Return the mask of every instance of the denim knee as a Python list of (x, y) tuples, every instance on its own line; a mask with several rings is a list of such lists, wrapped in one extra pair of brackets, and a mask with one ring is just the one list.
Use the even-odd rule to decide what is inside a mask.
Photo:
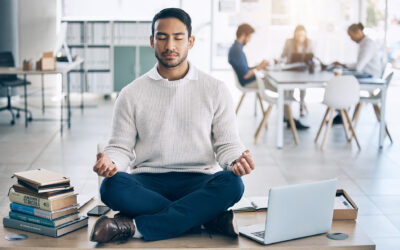
[(113, 176), (108, 178), (108, 177), (104, 178), (101, 185), (100, 190), (100, 195), (102, 202), (109, 206), (112, 199), (113, 198), (115, 198), (115, 196), (121, 188), (123, 188), (124, 183), (128, 183), (129, 181), (129, 174), (122, 172), (118, 172)]
[(222, 171), (217, 173), (216, 172), (217, 178), (218, 179), (220, 179), (224, 185), (225, 189), (225, 195), (228, 197), (232, 197), (232, 198), (235, 203), (240, 200), (244, 192), (245, 188), (241, 177), (235, 175), (233, 172), (229, 171)]

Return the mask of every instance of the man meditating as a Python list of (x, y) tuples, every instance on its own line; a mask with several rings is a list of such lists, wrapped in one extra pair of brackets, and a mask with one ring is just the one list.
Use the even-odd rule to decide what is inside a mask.
[(232, 210), (226, 210), (240, 200), (245, 189), (240, 176), (248, 174), (254, 169), (254, 163), (249, 152), (240, 142), (233, 105), (230, 94), (224, 83), (198, 70), (187, 59), (188, 50), (193, 47), (195, 39), (191, 34), (191, 17), (184, 11), (177, 8), (168, 8), (157, 13), (153, 19), (150, 42), (158, 62), (154, 68), (122, 89), (116, 101), (113, 118), (112, 135), (104, 152), (97, 155), (97, 161), (93, 169), (100, 176), (105, 177), (100, 189), (101, 199), (108, 206), (119, 213), (112, 219), (105, 216), (98, 219), (94, 225), (90, 237), (91, 241), (100, 242), (119, 241), (131, 238), (143, 238), (150, 241), (172, 238), (202, 226), (212, 232), (220, 233), (234, 237), (238, 236)]

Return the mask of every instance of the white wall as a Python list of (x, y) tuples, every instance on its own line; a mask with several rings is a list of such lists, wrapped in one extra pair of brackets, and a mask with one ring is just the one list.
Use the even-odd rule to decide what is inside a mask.
[(58, 0), (18, 0), (19, 44), (19, 57), (18, 62), (20, 63), (25, 59), (31, 59), (35, 62), (40, 58), (43, 52), (48, 51), (53, 51), (56, 43), (58, 24), (59, 5), (60, 1)]

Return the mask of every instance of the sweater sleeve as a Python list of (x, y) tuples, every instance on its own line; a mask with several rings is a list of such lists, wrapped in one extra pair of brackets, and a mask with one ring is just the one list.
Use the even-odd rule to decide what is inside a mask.
[(111, 137), (108, 144), (105, 148), (104, 153), (110, 157), (117, 167), (119, 171), (126, 171), (130, 164), (132, 162), (137, 158), (134, 151), (134, 147), (136, 143), (137, 130), (135, 124), (133, 104), (129, 100), (128, 96), (124, 88), (120, 93), (116, 101), (114, 108)]
[(217, 89), (216, 102), (212, 124), (212, 138), (214, 150), (216, 154), (216, 159), (222, 168), (226, 170), (231, 170), (230, 164), (240, 156), (245, 150), (245, 146), (241, 143), (238, 131), (236, 119), (231, 94), (230, 96), (229, 90), (224, 83), (220, 82)]
[(369, 42), (364, 45), (364, 46), (359, 48), (359, 54), (358, 52), (357, 62), (355, 68), (356, 71), (360, 73), (365, 73), (365, 68), (366, 66), (371, 60), (376, 53), (377, 49), (372, 42)]

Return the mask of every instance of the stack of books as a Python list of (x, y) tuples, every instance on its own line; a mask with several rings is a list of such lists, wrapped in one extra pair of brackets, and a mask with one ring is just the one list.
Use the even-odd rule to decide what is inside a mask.
[(70, 184), (70, 179), (60, 174), (43, 169), (31, 170), (13, 174), (17, 178), (18, 182), (11, 187), (9, 192), (10, 208), (9, 216), (3, 217), (3, 226), (54, 237), (59, 237), (88, 225), (88, 217), (79, 215), (79, 206), (77, 202), (77, 194), (74, 193), (74, 189)]

